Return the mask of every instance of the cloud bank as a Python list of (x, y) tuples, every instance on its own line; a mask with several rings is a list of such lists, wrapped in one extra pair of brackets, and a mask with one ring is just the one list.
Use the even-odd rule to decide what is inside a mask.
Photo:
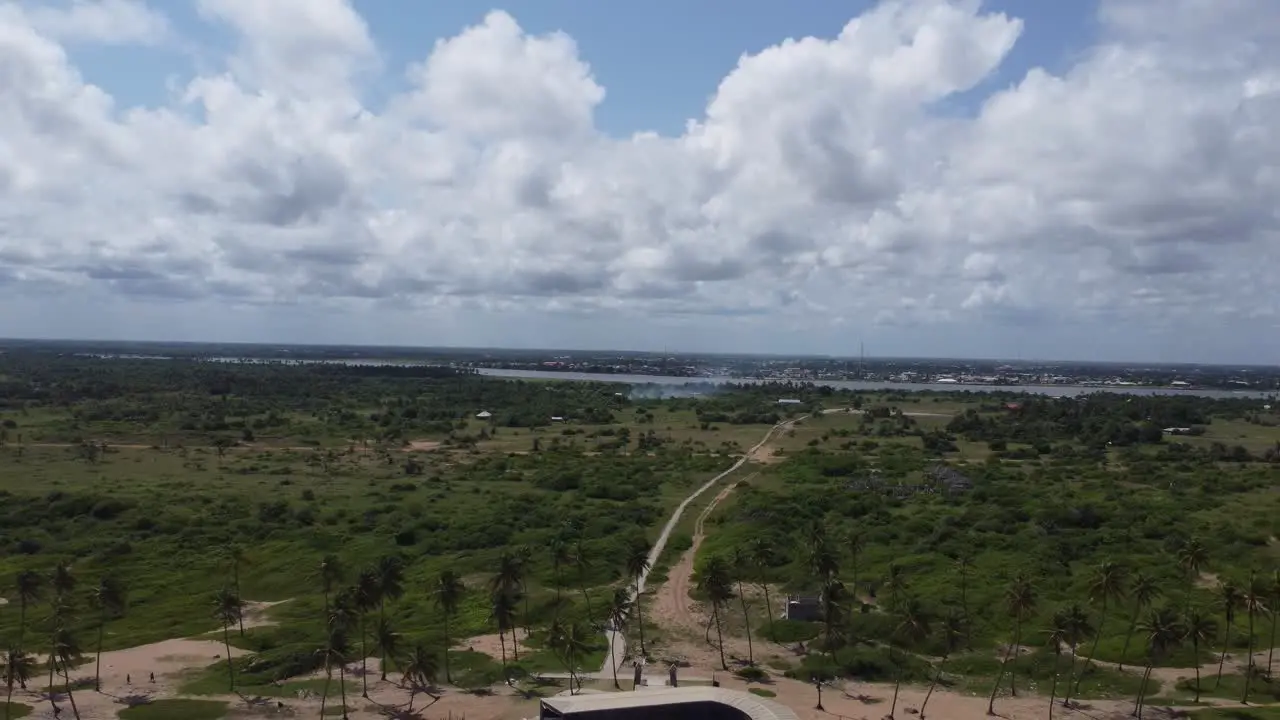
[[(1025, 341), (1024, 352), (1090, 355), (1089, 338), (1112, 337), (1112, 353), (1152, 357), (1151, 343), (1202, 350), (1208, 336), (1242, 359), (1271, 359), (1280, 297), (1273, 288), (1280, 238), (1280, 4), (1260, 0), (1101, 0), (1098, 41), (1061, 74), (1031, 68), (1010, 87), (986, 87), (1024, 30), (1020, 19), (984, 10), (977, 1), (885, 1), (825, 39), (788, 40), (739, 61), (681, 135), (612, 136), (599, 130), (593, 114), (609, 96), (570, 36), (529, 34), (507, 13), (495, 10), (407, 67), (389, 67), (361, 16), (344, 0), (197, 0), (199, 18), (235, 38), (229, 57), (174, 87), (163, 107), (129, 107), (84, 79), (67, 54), (71, 43), (158, 44), (176, 34), (158, 2), (76, 0), (56, 5), (0, 3), (0, 334), (113, 333), (198, 339), (202, 328), (258, 341), (288, 326), (287, 339), (444, 343), (612, 345), (699, 339), (783, 352), (764, 339), (771, 332), (814, 350), (847, 351), (865, 334), (913, 351), (924, 336), (974, 355), (985, 333), (1004, 351)], [(404, 89), (374, 106), (363, 92), (372, 79), (403, 75)], [(948, 101), (981, 94), (973, 112), (946, 111)]]

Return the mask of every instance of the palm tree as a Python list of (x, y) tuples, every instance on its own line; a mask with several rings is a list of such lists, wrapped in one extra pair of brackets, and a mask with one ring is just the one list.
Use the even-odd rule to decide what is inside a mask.
[(720, 609), (732, 596), (732, 583), (731, 574), (728, 565), (721, 556), (713, 556), (706, 563), (698, 575), (696, 586), (698, 590), (707, 596), (712, 608), (712, 618), (717, 634), (719, 652), (723, 670), (728, 670), (724, 650), (720, 614)]
[(1235, 619), (1235, 614), (1243, 602), (1243, 595), (1235, 584), (1230, 581), (1219, 584), (1219, 600), (1226, 619), (1225, 629), (1219, 665), (1215, 682), (1215, 689), (1219, 686), (1227, 653), (1231, 640), (1231, 629)]
[(531, 634), (529, 601), (531, 593), (529, 587), (529, 583), (532, 572), (532, 566), (534, 554), (533, 548), (525, 543), (516, 548), (515, 553), (521, 567), (521, 585), (520, 589), (523, 596), (523, 618), (526, 638)]
[(928, 702), (942, 676), (944, 667), (951, 654), (959, 648), (960, 640), (968, 635), (967, 624), (962, 610), (958, 613), (953, 609), (943, 616), (940, 631), (943, 648), (943, 653), (928, 692), (921, 705), (919, 715), (923, 720)]
[[(398, 555), (388, 555), (380, 558), (375, 567), (377, 579), (379, 614), (379, 620), (380, 624), (385, 621), (385, 611), (387, 602), (397, 600), (404, 594), (404, 563)], [(393, 658), (395, 654), (383, 648), (380, 657), (381, 666), (386, 666), (389, 653)], [(381, 679), (386, 680), (385, 669), (383, 669)]]
[[(614, 589), (608, 612), (608, 620), (613, 625), (615, 633), (623, 633), (628, 616), (632, 606), (631, 591), (624, 587), (619, 587)], [(615, 690), (621, 690), (617, 673), (617, 660), (614, 656), (615, 643), (610, 641), (610, 662), (612, 667)]]
[(1186, 583), (1186, 593), (1184, 609), (1190, 605), (1192, 592), (1197, 578), (1202, 570), (1208, 563), (1208, 553), (1203, 544), (1197, 538), (1190, 538), (1180, 544), (1177, 553), (1178, 566), (1182, 569)]
[(0, 673), (7, 690), (5, 720), (10, 720), (14, 711), (11, 703), (15, 685), (25, 687), (27, 682), (32, 679), (36, 670), (36, 663), (34, 658), (16, 647), (11, 647), (6, 652), (3, 658), (3, 669)]
[(1185, 634), (1185, 638), (1191, 642), (1194, 654), (1195, 678), (1195, 703), (1200, 702), (1201, 688), (1199, 649), (1202, 643), (1207, 644), (1212, 643), (1217, 634), (1217, 624), (1210, 614), (1198, 608), (1188, 608), (1182, 623), (1182, 628)]
[(1268, 590), (1258, 579), (1255, 572), (1251, 572), (1250, 579), (1242, 598), (1244, 608), (1248, 614), (1248, 659), (1246, 664), (1244, 686), (1241, 702), (1247, 704), (1250, 686), (1254, 670), (1254, 649), (1255, 645), (1254, 622), (1256, 615), (1268, 611), (1264, 602), (1267, 596)]
[[(1067, 632), (1067, 639), (1071, 649), (1071, 665), (1069, 666), (1068, 683), (1063, 699), (1063, 707), (1069, 707), (1070, 696), (1072, 692), (1071, 679), (1075, 671), (1075, 665), (1079, 643), (1093, 633), (1094, 629), (1085, 610), (1078, 604), (1072, 604), (1065, 612), (1065, 624)], [(1082, 680), (1084, 670), (1082, 667), (1080, 675)], [(1081, 681), (1078, 679), (1076, 685)]]
[[(344, 719), (348, 714), (345, 691), (345, 669), (351, 655), (349, 632), (356, 623), (359, 612), (354, 589), (344, 588), (335, 594), (327, 617), (326, 628), (327, 645), (325, 650), (326, 664), (326, 681), (324, 693), (327, 698), (332, 676), (332, 666), (336, 661), (339, 671), (339, 687)], [(322, 716), (324, 701), (322, 700)]]
[(81, 655), (81, 650), (78, 642), (68, 627), (60, 626), (55, 631), (53, 638), (51, 654), (52, 658), (56, 658), (56, 665), (60, 667), (66, 690), (68, 699), (72, 706), (74, 717), (79, 720), (80, 716), (74, 696), (72, 683), (69, 677), (69, 670), (80, 663)]
[(368, 568), (358, 574), (355, 585), (352, 589), (352, 596), (353, 608), (357, 616), (360, 640), (362, 693), (362, 697), (368, 698), (367, 685), (367, 643), (366, 620), (369, 612), (381, 603), (379, 579), (376, 569)]
[(1280, 570), (1274, 572), (1268, 585), (1268, 597), (1270, 601), (1271, 629), (1268, 654), (1267, 675), (1269, 679), (1273, 679), (1272, 671), (1274, 651), (1276, 644), (1277, 618), (1280, 611)]
[(42, 594), (43, 578), (37, 571), (27, 569), (19, 572), (15, 580), (15, 592), (20, 606), (19, 628), (16, 649), (21, 650), (23, 646), (24, 635), (26, 627), (26, 618), (28, 608), (40, 600)]
[(865, 547), (865, 536), (859, 530), (852, 530), (846, 538), (846, 547), (850, 555), (850, 559), (852, 578), (852, 591), (855, 601), (858, 597), (858, 578), (859, 562), (862, 552)]
[(99, 611), (98, 633), (95, 668), (95, 690), (101, 692), (100, 675), (101, 655), (103, 646), (104, 628), (109, 615), (117, 615), (123, 612), (126, 604), (125, 591), (122, 584), (112, 576), (104, 576), (93, 592), (93, 604)]
[(759, 579), (759, 583), (763, 591), (766, 602), (770, 638), (777, 638), (774, 629), (774, 612), (769, 593), (769, 586), (766, 576), (767, 569), (772, 566), (774, 559), (773, 549), (771, 543), (763, 537), (755, 537), (749, 547), (749, 557)]
[(409, 684), (410, 696), (407, 714), (412, 715), (412, 709), (415, 697), (419, 691), (429, 695), (435, 703), (440, 697), (431, 693), (427, 690), (435, 684), (439, 668), (437, 655), (430, 651), (425, 644), (419, 641), (413, 645), (407, 657), (403, 659), (404, 665), (403, 675), (405, 682)]
[(330, 613), (330, 595), (335, 587), (342, 582), (343, 570), (341, 562), (336, 555), (328, 554), (323, 557), (320, 563), (318, 573), (324, 597), (324, 619), (327, 624)]
[(594, 624), (592, 608), (587, 583), (588, 574), (591, 566), (590, 559), (585, 551), (580, 536), (574, 545), (572, 555), (572, 562), (576, 571), (579, 587), (584, 599), (586, 606), (588, 622)]
[(754, 666), (754, 656), (750, 625), (750, 617), (746, 597), (743, 588), (743, 576), (748, 570), (748, 558), (744, 548), (735, 548), (733, 555), (732, 572), (737, 584), (740, 603), (743, 615), (749, 653), (748, 664)]
[[(898, 622), (895, 633), (900, 638), (909, 646), (914, 646), (930, 634), (931, 618), (916, 598), (912, 597), (905, 597), (898, 611)], [(894, 660), (894, 644), (891, 640), (889, 644), (890, 663), (895, 665), (895, 683), (893, 699), (889, 717), (894, 717), (902, 676), (901, 667)]]
[(1052, 720), (1054, 703), (1059, 679), (1059, 667), (1063, 644), (1069, 644), (1071, 635), (1070, 622), (1065, 612), (1059, 611), (1052, 616), (1049, 627), (1046, 631), (1047, 636), (1046, 641), (1052, 649), (1054, 654), (1053, 669), (1053, 681), (1051, 687), (1051, 693), (1048, 710), (1048, 719)]
[(844, 616), (847, 605), (847, 590), (837, 577), (829, 577), (826, 581), (821, 594), (822, 613), (824, 626), (825, 648), (828, 653), (835, 653), (835, 629)]
[[(1019, 573), (1012, 582), (1005, 594), (1006, 606), (1009, 613), (1014, 619), (1014, 632), (1012, 644), (1007, 648), (1001, 663), (996, 682), (989, 697), (988, 714), (994, 715), (994, 700), (1003, 679), (1004, 673), (1011, 656), (1020, 647), (1022, 622), (1034, 609), (1036, 604), (1036, 596), (1034, 588), (1029, 579)], [(1016, 678), (1011, 674), (1011, 694), (1016, 695)]]
[(964, 636), (966, 645), (972, 650), (970, 631), (970, 619), (967, 601), (967, 580), (969, 572), (973, 566), (973, 559), (968, 553), (962, 553), (954, 560), (954, 566), (959, 575), (960, 585), (960, 597), (962, 617), (964, 625)]
[(559, 615), (562, 596), (561, 577), (561, 568), (572, 561), (569, 545), (563, 537), (557, 535), (551, 539), (548, 548), (553, 568), (553, 577), (556, 588), (556, 605), (555, 616)]
[[(241, 589), (240, 578), (240, 570), (241, 566), (250, 564), (245, 549), (239, 545), (235, 544), (231, 544), (227, 546), (227, 552), (228, 560), (232, 570), (232, 589), (237, 597), (243, 597)], [(238, 623), (240, 637), (244, 637), (243, 612)]]
[(1146, 618), (1140, 625), (1140, 629), (1146, 637), (1147, 659), (1135, 708), (1136, 716), (1141, 720), (1147, 683), (1154, 666), (1175, 649), (1186, 634), (1179, 622), (1178, 614), (1168, 607), (1151, 610)]
[(461, 578), (457, 573), (451, 570), (443, 570), (437, 580), (435, 590), (435, 602), (442, 611), (445, 618), (445, 636), (444, 663), (446, 678), (446, 682), (452, 683), (449, 665), (449, 651), (451, 644), (449, 629), (450, 619), (456, 614), (465, 591)]
[(884, 581), (883, 588), (888, 590), (890, 594), (889, 611), (896, 611), (898, 595), (906, 590), (906, 576), (900, 565), (891, 562), (888, 568), (888, 572)]
[[(69, 626), (72, 622), (70, 617), (71, 607), (69, 598), (61, 594), (55, 594), (51, 602), (50, 629), (50, 647), (56, 647), (56, 634), (63, 628)], [(54, 679), (57, 668), (57, 655), (51, 652), (49, 656), (49, 680), (48, 684), (51, 688), (54, 684)], [(51, 692), (51, 705), (53, 703)]]
[(235, 692), (235, 677), (229, 641), (229, 631), (230, 627), (237, 624), (242, 615), (243, 603), (232, 588), (224, 587), (215, 594), (213, 602), (213, 615), (221, 623), (224, 633), (224, 644), (226, 649), (230, 691)]
[[(1107, 560), (1099, 565), (1090, 582), (1089, 595), (1091, 601), (1101, 605), (1100, 616), (1093, 643), (1086, 661), (1074, 683), (1074, 692), (1078, 693), (1085, 669), (1094, 661), (1100, 639), (1105, 627), (1109, 602), (1123, 600), (1125, 593), (1125, 570), (1123, 566)], [(1070, 687), (1071, 681), (1069, 676), (1068, 681)], [(1072, 692), (1069, 686), (1068, 695)]]
[(1117, 668), (1122, 671), (1133, 634), (1137, 627), (1141, 611), (1151, 606), (1152, 602), (1160, 596), (1160, 589), (1153, 580), (1140, 572), (1136, 572), (1132, 577), (1128, 593), (1134, 605), (1120, 659)]
[(626, 558), (625, 565), (628, 575), (634, 581), (635, 591), (634, 605), (636, 612), (640, 643), (640, 651), (641, 657), (647, 656), (644, 635), (644, 628), (642, 610), (642, 580), (649, 573), (650, 563), (648, 556), (651, 549), (648, 541), (640, 540), (632, 545)]
[(383, 660), (380, 669), (380, 679), (386, 682), (388, 663), (385, 658), (395, 658), (399, 649), (400, 635), (394, 629), (390, 621), (385, 618), (379, 618), (374, 629), (374, 637), (376, 646)]
[(492, 593), (491, 600), (491, 617), (495, 622), (499, 630), (504, 680), (509, 684), (510, 680), (507, 671), (507, 665), (505, 644), (506, 632), (513, 631), (513, 643), (517, 640), (514, 635), (515, 622), (514, 617), (517, 605), (515, 597), (511, 592), (497, 590)]
[(581, 691), (581, 680), (577, 677), (578, 661), (579, 657), (588, 651), (588, 634), (580, 624), (574, 623), (566, 627), (554, 619), (549, 634), (549, 644), (563, 659), (570, 676), (570, 694), (574, 694), (575, 681)]
[(50, 584), (57, 599), (67, 599), (74, 590), (77, 584), (77, 581), (71, 570), (71, 565), (67, 562), (60, 562), (55, 567), (50, 578)]

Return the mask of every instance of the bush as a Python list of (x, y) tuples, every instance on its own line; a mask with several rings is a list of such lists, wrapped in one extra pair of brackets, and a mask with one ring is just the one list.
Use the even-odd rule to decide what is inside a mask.
[(769, 676), (767, 672), (756, 666), (744, 666), (733, 673), (738, 677), (748, 682), (765, 682), (769, 680)]
[(819, 623), (794, 620), (780, 619), (766, 625), (756, 631), (762, 636), (774, 642), (785, 644), (809, 641), (817, 637), (821, 629)]

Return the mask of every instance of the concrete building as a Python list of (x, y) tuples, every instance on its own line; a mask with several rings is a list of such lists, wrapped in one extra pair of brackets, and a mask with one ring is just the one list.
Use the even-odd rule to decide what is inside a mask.
[(796, 713), (783, 705), (745, 692), (716, 687), (686, 687), (607, 693), (598, 693), (546, 698), (541, 701), (539, 719), (570, 718), (574, 720), (798, 720)]

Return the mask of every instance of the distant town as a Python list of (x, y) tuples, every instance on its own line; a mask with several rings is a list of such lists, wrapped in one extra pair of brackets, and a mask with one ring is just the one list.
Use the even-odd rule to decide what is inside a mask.
[(722, 355), (656, 352), (405, 347), (389, 346), (346, 346), (100, 341), (0, 340), (0, 350), (37, 350), (43, 352), (227, 360), (437, 364), (483, 370), (707, 378), (728, 378), (806, 382), (849, 381), (969, 386), (1079, 386), (1122, 389), (1127, 387), (1266, 392), (1280, 391), (1280, 367), (1268, 366), (954, 359), (938, 358), (842, 357)]

